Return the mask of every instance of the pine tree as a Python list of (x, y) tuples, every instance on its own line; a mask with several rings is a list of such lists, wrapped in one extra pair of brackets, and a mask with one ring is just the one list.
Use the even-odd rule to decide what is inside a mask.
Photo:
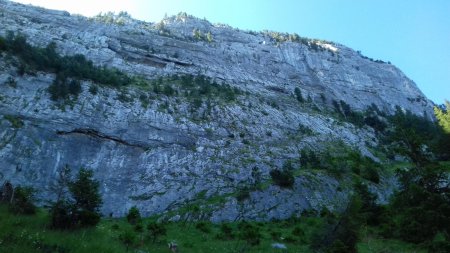
[(447, 134), (450, 134), (450, 102), (448, 101), (446, 101), (446, 109), (445, 111), (438, 107), (434, 107), (434, 110), (437, 120), (438, 118), (439, 124)]
[(131, 207), (126, 217), (128, 222), (131, 224), (137, 224), (141, 219), (141, 217), (139, 209), (135, 206)]
[[(83, 168), (81, 168), (74, 182), (67, 178), (68, 182), (67, 185), (71, 194), (71, 198), (67, 199), (60, 195), (58, 201), (52, 206), (50, 211), (51, 215), (51, 224), (52, 228), (61, 229), (70, 229), (78, 227), (95, 226), (100, 220), (100, 216), (99, 209), (102, 203), (102, 200), (99, 191), (99, 182), (93, 179), (93, 171)], [(68, 167), (66, 166), (65, 170), (69, 171)], [(66, 183), (65, 179), (63, 183)]]
[(440, 159), (445, 160), (446, 160), (450, 159), (450, 102), (446, 100), (446, 110), (441, 109), (443, 108), (435, 107), (434, 110), (435, 114), (442, 131), (437, 145), (440, 155)]

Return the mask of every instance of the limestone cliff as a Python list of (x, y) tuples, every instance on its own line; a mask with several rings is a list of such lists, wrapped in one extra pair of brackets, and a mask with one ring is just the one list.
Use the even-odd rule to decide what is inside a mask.
[[(194, 203), (206, 207), (202, 217), (215, 220), (286, 218), (305, 209), (339, 208), (349, 193), (342, 190), (337, 180), (325, 173), (305, 172), (297, 175), (293, 189), (285, 189), (272, 185), (251, 192), (246, 200), (238, 201), (234, 194), (238, 189), (255, 181), (252, 169), (257, 167), (262, 181), (269, 180), (269, 170), (281, 167), (284, 161), (297, 158), (301, 148), (315, 148), (322, 143), (341, 141), (376, 159), (370, 150), (378, 144), (375, 133), (371, 127), (358, 127), (338, 119), (331, 113), (333, 101), (345, 101), (354, 110), (363, 110), (373, 104), (386, 113), (393, 113), (396, 106), (420, 115), (432, 115), (432, 104), (409, 78), (391, 64), (372, 60), (340, 44), (303, 38), (285, 41), (270, 33), (258, 33), (243, 31), (222, 25), (217, 25), (183, 14), (154, 23), (135, 20), (126, 15), (116, 16), (112, 20), (90, 18), (0, 0), (0, 35), (5, 37), (8, 31), (24, 34), (32, 45), (44, 47), (53, 41), (61, 55), (83, 54), (96, 65), (115, 68), (130, 75), (149, 80), (183, 74), (207, 76), (219, 84), (227, 84), (241, 91), (234, 102), (202, 97), (195, 107), (183, 96), (167, 96), (134, 86), (118, 89), (102, 86), (96, 94), (88, 91), (93, 82), (83, 79), (81, 94), (74, 104), (62, 105), (51, 100), (47, 90), (55, 77), (54, 73), (42, 72), (20, 75), (4, 53), (0, 58), (0, 134), (0, 181), (9, 180), (16, 184), (31, 184), (37, 188), (42, 199), (52, 199), (52, 186), (59, 170), (67, 163), (74, 169), (84, 166), (94, 170), (104, 198), (103, 212), (122, 216), (132, 205), (137, 205), (145, 215), (165, 213), (169, 216), (176, 214), (176, 210)], [(386, 179), (379, 185), (374, 185), (382, 199), (392, 191), (392, 182)], [(293, 94), (297, 87), (307, 102), (299, 103)], [(7, 84), (13, 77), (15, 85)]]

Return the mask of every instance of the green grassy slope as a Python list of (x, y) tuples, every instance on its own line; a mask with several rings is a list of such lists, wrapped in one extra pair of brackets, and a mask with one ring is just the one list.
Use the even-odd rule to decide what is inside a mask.
[[(103, 219), (96, 227), (70, 231), (56, 231), (48, 228), (49, 218), (46, 210), (40, 209), (36, 215), (28, 216), (10, 214), (5, 206), (0, 206), (0, 252), (17, 253), (88, 253), (127, 252), (127, 246), (120, 240), (120, 235), (127, 231), (135, 235), (134, 242), (129, 246), (128, 252), (170, 252), (167, 246), (167, 242), (175, 241), (178, 245), (181, 253), (237, 252), (242, 249), (246, 252), (312, 252), (309, 248), (313, 233), (318, 230), (325, 221), (322, 217), (303, 217), (299, 219), (261, 223), (254, 222), (250, 223), (262, 234), (260, 245), (252, 246), (248, 245), (245, 240), (239, 239), (239, 224), (235, 222), (229, 224), (232, 229), (233, 239), (220, 238), (221, 230), (221, 224), (213, 224), (207, 223), (203, 224), (203, 229), (199, 229), (199, 223), (187, 223), (179, 222), (166, 224), (167, 235), (154, 242), (150, 239), (146, 226), (152, 219), (144, 219), (141, 223), (144, 228), (142, 232), (137, 232), (134, 227), (123, 219)], [(361, 242), (357, 245), (360, 253), (383, 252), (424, 252), (416, 249), (414, 245), (394, 240), (381, 239), (370, 229), (363, 228), (361, 232)], [(282, 243), (287, 246), (287, 250), (273, 249), (271, 244), (276, 242)]]

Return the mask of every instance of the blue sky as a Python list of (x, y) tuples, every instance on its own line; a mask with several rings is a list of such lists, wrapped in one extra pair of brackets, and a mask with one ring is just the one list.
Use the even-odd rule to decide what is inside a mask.
[(140, 0), (117, 1), (109, 0), (99, 1), (85, 0), (18, 0), (16, 1), (57, 9), (64, 9), (70, 12), (91, 16), (100, 12), (125, 10), (136, 18), (149, 21), (159, 21), (165, 14), (172, 15), (182, 11), (201, 18), (205, 18), (214, 23), (224, 23), (238, 28), (258, 31), (265, 29), (298, 34), (305, 37), (324, 39), (340, 43), (362, 52), (365, 56), (391, 62), (398, 67), (419, 86), (426, 96), (440, 105), (445, 99), (450, 100), (450, 44), (450, 0), (444, 0), (255, 0), (166, 0), (162, 1)]

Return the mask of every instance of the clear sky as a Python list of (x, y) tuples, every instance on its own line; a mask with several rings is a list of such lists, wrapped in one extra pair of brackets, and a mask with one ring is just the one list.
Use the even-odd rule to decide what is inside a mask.
[(153, 22), (161, 20), (165, 14), (173, 15), (183, 11), (200, 18), (205, 18), (214, 23), (224, 23), (238, 28), (259, 31), (265, 29), (298, 34), (305, 37), (324, 39), (340, 43), (362, 52), (365, 56), (391, 62), (398, 67), (417, 84), (427, 97), (440, 104), (450, 99), (450, 0), (225, 0), (130, 0), (126, 1), (100, 0), (14, 0), (18, 2), (27, 3), (54, 9), (61, 9), (89, 16), (108, 11), (126, 11), (136, 18)]

